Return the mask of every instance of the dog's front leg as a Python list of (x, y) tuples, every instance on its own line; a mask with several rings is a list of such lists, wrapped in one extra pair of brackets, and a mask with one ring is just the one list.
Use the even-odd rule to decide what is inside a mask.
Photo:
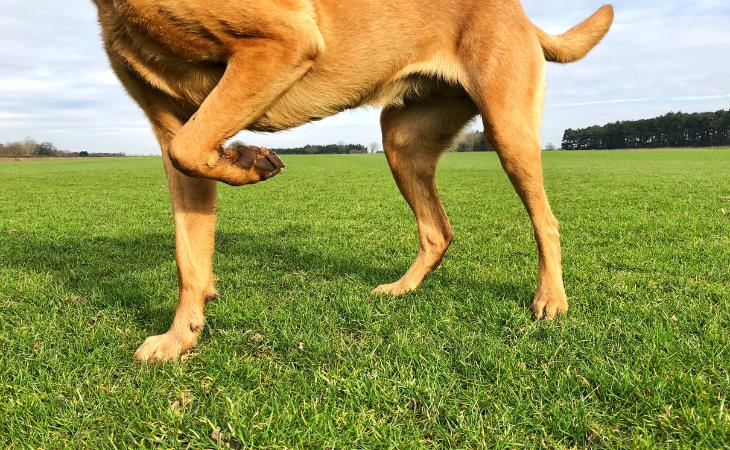
[(112, 67), (130, 94), (148, 115), (161, 147), (168, 185), (172, 202), (176, 236), (176, 245), (179, 292), (179, 300), (172, 326), (167, 333), (147, 338), (135, 353), (135, 359), (143, 361), (167, 361), (176, 359), (196, 345), (201, 330), (204, 324), (204, 310), (206, 301), (216, 295), (212, 266), (216, 217), (217, 186), (214, 180), (188, 177), (173, 167), (170, 156), (172, 141), (189, 115), (167, 97), (151, 88), (132, 72), (119, 59), (111, 58)]
[(216, 295), (212, 265), (214, 249), (214, 238), (216, 222), (216, 183), (212, 180), (188, 177), (173, 167), (166, 151), (163, 151), (164, 164), (173, 207), (176, 239), (176, 257), (179, 287), (179, 299), (174, 319), (171, 327), (167, 333), (147, 338), (134, 355), (137, 360), (146, 361), (165, 361), (174, 360), (195, 346), (204, 324), (204, 310), (206, 301)]

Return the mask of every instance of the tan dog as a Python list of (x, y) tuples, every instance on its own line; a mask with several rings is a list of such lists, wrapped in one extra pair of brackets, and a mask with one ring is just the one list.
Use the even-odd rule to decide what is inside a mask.
[(373, 290), (377, 294), (400, 295), (413, 291), (439, 264), (452, 240), (452, 231), (433, 181), (438, 159), (462, 129), (475, 115), (482, 114), (485, 130), (532, 221), (539, 253), (539, 279), (532, 309), (535, 318), (551, 319), (569, 309), (563, 285), (558, 227), (544, 191), (539, 134), (544, 96), (545, 60), (564, 63), (581, 59), (604, 37), (613, 21), (613, 7), (606, 6), (562, 36), (549, 36), (531, 23), (518, 0), (226, 0), (95, 0), (111, 65), (132, 97), (143, 107), (161, 144), (174, 211), (180, 296), (173, 324), (166, 334), (148, 338), (134, 355), (139, 360), (170, 361), (195, 346), (203, 324), (205, 301), (216, 295), (212, 265), (216, 211), (216, 180), (235, 185), (254, 183), (277, 174), (283, 166), (277, 156), (260, 148), (240, 147), (223, 151), (223, 143), (241, 130), (274, 131), (287, 129), (365, 104), (384, 106), (381, 120), (385, 153), (397, 183), (418, 221), (420, 247), (416, 260), (400, 280)]

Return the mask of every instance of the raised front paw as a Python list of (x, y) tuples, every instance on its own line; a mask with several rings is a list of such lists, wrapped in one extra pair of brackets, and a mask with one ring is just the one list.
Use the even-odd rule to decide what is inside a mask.
[(236, 186), (255, 183), (266, 180), (280, 173), (285, 168), (284, 164), (281, 160), (275, 153), (263, 148), (238, 144), (234, 144), (223, 151), (221, 157), (234, 171), (227, 177), (220, 180), (224, 182)]

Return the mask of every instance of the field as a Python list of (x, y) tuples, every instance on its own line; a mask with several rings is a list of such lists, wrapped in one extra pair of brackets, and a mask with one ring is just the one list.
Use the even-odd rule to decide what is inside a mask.
[(286, 173), (261, 185), (221, 189), (216, 268), (222, 298), (210, 304), (207, 326), (197, 350), (177, 365), (136, 364), (130, 356), (146, 336), (166, 331), (176, 302), (176, 277), (170, 208), (160, 158), (52, 160), (0, 162), (0, 448), (120, 447), (231, 448), (603, 447), (607, 448), (668, 447), (718, 448), (730, 446), (730, 150), (663, 151), (546, 153), (546, 180), (553, 208), (562, 225), (566, 287), (572, 306), (568, 317), (553, 323), (532, 322), (528, 309), (535, 283), (536, 258), (530, 225), (494, 154), (449, 154), (440, 166), (439, 185), (457, 237), (440, 270), (415, 294), (399, 299), (369, 297), (371, 287), (397, 279), (413, 259), (417, 246), (415, 223), (393, 182), (383, 156), (288, 156)]

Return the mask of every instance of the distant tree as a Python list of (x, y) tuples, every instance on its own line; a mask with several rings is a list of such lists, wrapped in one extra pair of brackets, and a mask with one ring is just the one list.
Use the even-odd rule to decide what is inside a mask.
[(60, 150), (52, 142), (43, 142), (39, 144), (34, 140), (27, 137), (24, 141), (16, 142), (9, 142), (4, 144), (0, 144), (0, 157), (30, 157), (34, 156), (39, 157), (119, 157), (127, 156), (123, 153), (89, 153), (88, 151), (78, 152)]
[(381, 149), (381, 144), (377, 142), (372, 142), (369, 146), (369, 153), (378, 153)]
[(546, 144), (545, 149), (545, 150), (549, 151), (553, 151), (556, 150), (556, 146), (552, 143), (550, 142)]
[(36, 141), (28, 137), (23, 142), (19, 143), (20, 156), (31, 156), (35, 154), (36, 149), (38, 145)]
[(457, 139), (453, 147), (453, 151), (460, 152), (473, 152), (494, 151), (493, 147), (485, 140), (483, 132), (477, 131), (465, 131)]
[[(302, 147), (292, 148), (273, 148), (271, 150), (279, 154), (285, 155), (286, 154), (364, 154), (368, 153), (368, 147), (358, 144), (348, 144), (341, 142), (337, 144), (321, 145), (306, 145)], [(244, 146), (247, 144), (237, 141), (230, 144), (230, 146), (242, 145)]]
[(42, 142), (36, 146), (35, 150), (33, 154), (36, 156), (56, 156), (59, 152), (55, 145), (49, 142)]
[(79, 152), (79, 157), (89, 157), (89, 152), (87, 151), (83, 151)]
[(4, 145), (0, 150), (0, 156), (9, 157), (29, 157), (33, 155), (37, 147), (37, 143), (29, 138), (27, 138), (23, 141), (15, 142), (9, 142)]

